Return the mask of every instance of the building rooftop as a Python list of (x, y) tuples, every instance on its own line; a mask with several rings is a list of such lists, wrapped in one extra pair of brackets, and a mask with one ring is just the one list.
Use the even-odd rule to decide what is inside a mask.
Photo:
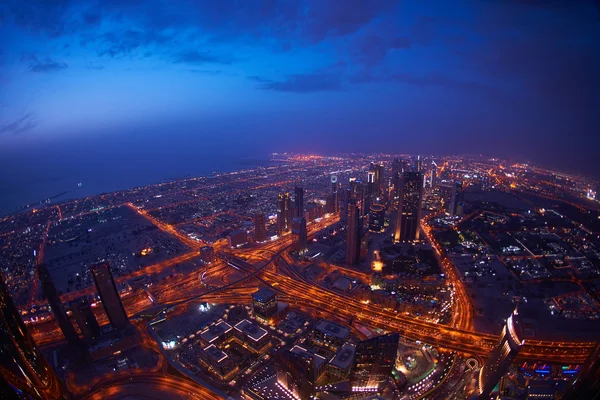
[(200, 337), (207, 342), (212, 343), (224, 334), (232, 330), (232, 328), (229, 324), (224, 321), (220, 321), (220, 322), (216, 324), (212, 324), (200, 333)]
[(289, 351), (300, 356), (304, 358), (309, 359), (313, 362), (314, 365), (317, 370), (326, 362), (325, 358), (317, 354), (315, 354), (300, 346), (296, 345)]
[(235, 329), (244, 334), (244, 335), (257, 342), (267, 335), (267, 331), (264, 329), (254, 324), (248, 320), (244, 319), (235, 325)]
[(349, 369), (352, 365), (354, 361), (354, 358), (356, 350), (356, 346), (350, 343), (346, 343), (341, 347), (340, 347), (333, 358), (330, 363), (333, 366), (344, 370)]
[(224, 352), (215, 346), (215, 345), (212, 344), (202, 350), (215, 364), (218, 364), (224, 361), (228, 358), (228, 355)]
[(252, 295), (253, 299), (257, 300), (261, 302), (266, 302), (270, 300), (276, 296), (276, 293), (272, 290), (266, 287), (263, 287)]
[(343, 340), (347, 339), (350, 333), (349, 329), (326, 320), (321, 320), (316, 324), (315, 329), (329, 336), (335, 337)]

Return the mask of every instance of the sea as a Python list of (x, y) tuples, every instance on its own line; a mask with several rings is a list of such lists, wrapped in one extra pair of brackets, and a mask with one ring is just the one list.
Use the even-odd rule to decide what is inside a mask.
[(215, 173), (232, 171), (271, 165), (268, 154), (253, 152), (204, 151), (200, 148), (195, 151), (191, 150), (180, 152), (143, 152), (124, 149), (108, 149), (104, 151), (88, 151), (80, 154), (77, 149), (47, 152), (41, 151), (4, 155), (0, 160), (0, 216), (5, 216), (38, 205), (48, 199), (54, 203), (151, 184), (197, 176), (209, 176)]

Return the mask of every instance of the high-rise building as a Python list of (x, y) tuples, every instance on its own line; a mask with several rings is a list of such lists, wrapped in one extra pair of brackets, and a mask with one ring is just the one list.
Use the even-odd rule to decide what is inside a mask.
[(376, 191), (377, 189), (376, 197), (381, 197), (384, 195), (386, 187), (385, 176), (384, 172), (385, 170), (384, 165), (380, 164), (379, 164), (377, 165), (376, 166)]
[(277, 201), (277, 234), (281, 236), (283, 234), (289, 231), (291, 227), (290, 210), (291, 206), (291, 202), (289, 193), (285, 193), (283, 194), (279, 194)]
[(490, 356), (481, 369), (479, 373), (478, 390), (480, 400), (488, 400), (496, 386), (502, 377), (508, 370), (524, 343), (522, 327), (517, 307), (513, 312), (508, 318), (502, 331), (498, 345), (492, 351)]
[(393, 369), (397, 355), (399, 339), (399, 333), (393, 333), (385, 335), (379, 336), (362, 341), (356, 346), (355, 371), (355, 380), (363, 385), (368, 383), (373, 384), (377, 384), (386, 380), (390, 375)]
[(351, 189), (344, 189), (346, 190), (342, 190), (341, 194), (340, 205), (341, 210), (340, 215), (340, 220), (345, 223), (347, 222), (348, 212), (347, 213), (349, 201), (352, 197), (352, 193)]
[(70, 303), (70, 308), (80, 330), (86, 340), (91, 341), (97, 338), (101, 335), (101, 330), (89, 302), (85, 297)]
[(346, 265), (351, 266), (357, 264), (360, 258), (360, 235), (361, 231), (360, 216), (359, 210), (355, 200), (353, 199), (349, 202), (348, 209), (347, 233), (346, 248)]
[(264, 287), (252, 295), (252, 303), (255, 316), (266, 321), (267, 321), (277, 313), (278, 306), (277, 297), (276, 293), (268, 288)]
[(94, 282), (104, 308), (112, 327), (119, 330), (126, 328), (129, 324), (128, 317), (120, 298), (109, 264), (105, 262), (100, 264), (92, 265), (90, 268)]
[(41, 400), (50, 399), (70, 399), (70, 394), (51, 368), (37, 347), (21, 318), (9, 292), (2, 275), (0, 275), (0, 381), (6, 382), (0, 386), (2, 397), (9, 399), (16, 398)]
[(363, 216), (369, 211), (364, 209), (365, 205), (365, 186), (361, 181), (353, 178), (350, 182), (351, 188), (351, 197), (355, 200), (360, 210), (360, 215)]
[(565, 392), (561, 394), (560, 400), (577, 400), (581, 399), (600, 400), (600, 341), (592, 351), (578, 374), (577, 378), (566, 388)]
[(47, 299), (53, 314), (60, 328), (68, 343), (73, 344), (80, 344), (79, 338), (64, 309), (57, 290), (53, 282), (46, 264), (41, 264), (37, 266), (38, 274), (42, 287), (43, 296)]
[(300, 218), (304, 217), (304, 192), (303, 188), (296, 186), (295, 189), (295, 205), (294, 209), (295, 213), (295, 218)]
[(256, 242), (262, 242), (266, 241), (266, 224), (265, 217), (263, 213), (256, 213), (254, 217), (254, 225), (255, 227), (254, 238)]
[(338, 188), (339, 188), (337, 176), (336, 175), (332, 175), (330, 179), (331, 179), (331, 193), (333, 194), (332, 203), (333, 209), (332, 213), (337, 213), (339, 210), (339, 199)]
[(419, 240), (420, 232), (419, 228), (421, 211), (423, 184), (422, 174), (418, 172), (410, 172), (404, 172), (403, 176), (394, 231), (394, 242), (410, 242)]
[(458, 216), (462, 215), (463, 202), (464, 194), (461, 182), (457, 181), (452, 185), (451, 192), (451, 196), (450, 201), (448, 205), (448, 213), (452, 216)]
[(373, 204), (370, 209), (369, 222), (369, 230), (373, 232), (382, 232), (384, 229), (385, 210), (385, 206), (381, 204)]
[(336, 211), (336, 194), (334, 193), (328, 193), (326, 197), (326, 202), (325, 209), (326, 213), (330, 214), (334, 214)]
[(306, 221), (304, 217), (299, 218), (294, 218), (292, 225), (292, 232), (295, 238), (295, 242), (294, 246), (297, 251), (301, 253), (306, 252), (308, 239), (307, 238), (307, 232)]

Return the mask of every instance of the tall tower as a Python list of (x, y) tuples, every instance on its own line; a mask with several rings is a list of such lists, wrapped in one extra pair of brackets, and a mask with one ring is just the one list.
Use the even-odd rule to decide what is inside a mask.
[(265, 217), (263, 213), (256, 213), (254, 217), (254, 221), (255, 231), (254, 238), (256, 242), (262, 242), (266, 241), (266, 224)]
[(419, 227), (421, 211), (423, 184), (422, 174), (418, 172), (413, 172), (409, 171), (404, 173), (401, 185), (401, 189), (399, 197), (399, 203), (394, 232), (394, 242), (409, 242), (419, 240), (420, 232)]
[(292, 226), (292, 232), (296, 238), (295, 243), (296, 250), (303, 254), (307, 249), (307, 234), (306, 221), (304, 217), (300, 218), (294, 218)]
[(44, 263), (37, 266), (38, 271), (38, 275), (42, 285), (43, 296), (47, 299), (56, 320), (64, 336), (69, 344), (80, 344), (79, 338), (64, 309), (56, 288), (54, 285), (48, 269)]
[(295, 189), (295, 218), (300, 218), (304, 217), (304, 192), (303, 188), (296, 186)]
[(112, 327), (119, 330), (126, 328), (129, 324), (128, 318), (117, 289), (108, 263), (105, 263), (93, 265), (90, 268), (96, 288), (100, 296), (104, 308)]
[(460, 216), (462, 213), (463, 195), (462, 184), (460, 181), (456, 181), (452, 186), (451, 196), (450, 201), (448, 207), (448, 213), (452, 216)]
[(71, 310), (79, 328), (84, 336), (85, 340), (90, 341), (100, 336), (101, 332), (100, 327), (97, 321), (89, 303), (86, 298), (82, 298), (77, 301), (71, 302)]
[(502, 377), (508, 370), (524, 343), (523, 334), (520, 318), (518, 314), (518, 307), (513, 312), (508, 318), (501, 334), (499, 343), (492, 351), (490, 356), (481, 369), (479, 373), (478, 391), (480, 400), (486, 400), (490, 399), (491, 394)]
[(357, 264), (360, 257), (360, 236), (361, 228), (360, 213), (355, 200), (351, 199), (348, 206), (347, 236), (346, 245), (346, 265), (351, 266)]
[(291, 204), (289, 192), (283, 194), (279, 194), (277, 201), (277, 234), (280, 235), (289, 231), (290, 229), (290, 208)]
[(332, 190), (331, 192), (333, 195), (333, 213), (337, 213), (339, 211), (339, 207), (338, 186), (338, 180), (336, 175), (332, 175), (331, 178), (331, 186)]
[[(31, 336), (22, 320), (6, 286), (2, 275), (0, 273), (0, 381), (4, 381), (8, 384), (0, 386), (2, 398), (30, 398), (38, 400), (49, 399), (70, 399), (70, 394), (58, 378), (36, 346)], [(19, 396), (20, 391), (23, 395)]]

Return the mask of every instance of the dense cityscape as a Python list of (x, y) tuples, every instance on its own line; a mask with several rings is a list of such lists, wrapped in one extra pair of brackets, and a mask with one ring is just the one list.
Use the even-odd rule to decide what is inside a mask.
[(239, 171), (182, 179), (79, 199), (34, 206), (0, 220), (1, 392), (4, 398), (41, 399), (217, 399), (592, 399), (599, 394), (600, 270), (600, 204), (596, 199), (596, 183), (581, 177), (526, 164), (479, 156), (432, 156), (401, 154), (340, 154), (334, 157), (275, 152), (268, 163)]

